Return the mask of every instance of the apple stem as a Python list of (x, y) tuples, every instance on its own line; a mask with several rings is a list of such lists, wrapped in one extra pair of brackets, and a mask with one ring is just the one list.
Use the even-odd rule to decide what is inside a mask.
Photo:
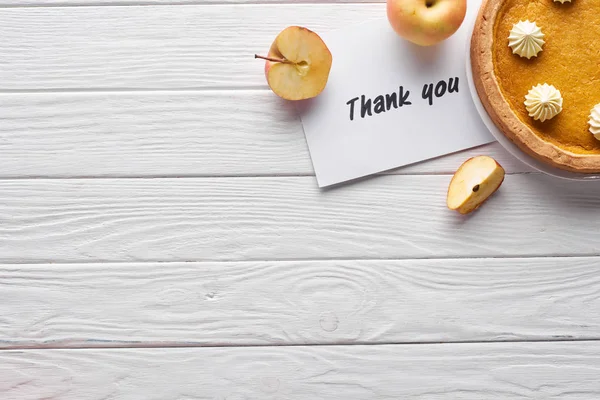
[(269, 61), (275, 62), (286, 63), (291, 63), (290, 61), (283, 59), (275, 58), (271, 57), (267, 57), (256, 54), (255, 53), (255, 58), (262, 59)]

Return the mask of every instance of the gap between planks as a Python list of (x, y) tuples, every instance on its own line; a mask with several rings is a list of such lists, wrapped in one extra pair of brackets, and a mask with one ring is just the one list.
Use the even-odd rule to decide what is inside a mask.
[(397, 261), (401, 262), (418, 261), (475, 260), (506, 259), (519, 260), (552, 259), (587, 259), (600, 257), (600, 253), (595, 254), (572, 255), (560, 253), (554, 253), (542, 256), (538, 255), (500, 255), (481, 257), (464, 257), (450, 256), (428, 257), (414, 257), (408, 258), (386, 257), (377, 258), (367, 257), (363, 258), (357, 257), (350, 257), (312, 258), (308, 259), (304, 258), (253, 259), (222, 259), (216, 260), (194, 259), (181, 260), (163, 259), (125, 260), (95, 259), (90, 261), (86, 260), (34, 260), (12, 261), (1, 261), (0, 265), (16, 265), (14, 266), (55, 264), (72, 265), (85, 264), (89, 265), (104, 264), (129, 264), (133, 263), (140, 264), (161, 263), (159, 264), (204, 263), (261, 263), (259, 262), (280, 263), (310, 262), (361, 261), (359, 262), (381, 261)]
[[(93, 179), (142, 179), (146, 180), (157, 179), (198, 179), (221, 178), (237, 178), (241, 179), (250, 178), (284, 178), (307, 177), (315, 177), (315, 174), (305, 173), (292, 173), (288, 174), (282, 173), (268, 173), (266, 174), (223, 174), (219, 175), (211, 174), (191, 174), (187, 175), (179, 174), (153, 175), (122, 175), (116, 174), (97, 176), (99, 175), (58, 175), (54, 176), (34, 175), (7, 176), (0, 178), (0, 181), (27, 180), (62, 180)], [(389, 175), (416, 176), (444, 176), (451, 177), (452, 174), (445, 172), (413, 172), (404, 174), (396, 169), (390, 171), (378, 173), (371, 175), (370, 178), (379, 177)], [(532, 171), (522, 171), (518, 172), (507, 172), (506, 175), (541, 175), (541, 173)], [(329, 188), (322, 188), (325, 192)], [(352, 181), (347, 184), (354, 184)]]
[(229, 345), (217, 344), (213, 345), (209, 344), (196, 343), (154, 343), (150, 342), (144, 343), (124, 343), (120, 345), (116, 345), (108, 343), (105, 345), (101, 343), (94, 345), (77, 345), (63, 346), (41, 345), (19, 346), (5, 346), (6, 342), (0, 342), (0, 352), (18, 351), (59, 350), (107, 350), (130, 349), (163, 349), (230, 348), (269, 348), (273, 347), (282, 348), (325, 347), (375, 346), (413, 346), (417, 345), (432, 346), (463, 345), (491, 345), (501, 343), (544, 343), (585, 342), (594, 343), (600, 341), (600, 337), (596, 338), (576, 338), (558, 337), (554, 339), (526, 340), (513, 339), (501, 340), (475, 340), (471, 341), (467, 340), (459, 341), (433, 342), (406, 341), (402, 342), (360, 342), (328, 343), (294, 344), (233, 344)]

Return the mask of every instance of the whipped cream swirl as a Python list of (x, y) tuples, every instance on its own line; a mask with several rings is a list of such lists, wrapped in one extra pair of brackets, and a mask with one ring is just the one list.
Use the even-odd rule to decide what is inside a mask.
[(562, 111), (563, 99), (559, 90), (557, 90), (554, 86), (544, 83), (543, 85), (539, 84), (531, 89), (525, 97), (525, 105), (530, 117), (543, 122), (552, 118), (559, 114)]
[(542, 51), (542, 47), (545, 42), (543, 39), (545, 36), (535, 22), (531, 22), (527, 20), (525, 21), (521, 21), (513, 25), (508, 38), (510, 47), (511, 47), (513, 54), (517, 54), (522, 57), (530, 58), (538, 55), (539, 52)]

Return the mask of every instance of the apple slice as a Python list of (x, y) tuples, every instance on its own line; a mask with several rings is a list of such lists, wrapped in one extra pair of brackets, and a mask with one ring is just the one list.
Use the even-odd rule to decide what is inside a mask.
[(502, 166), (495, 160), (488, 156), (476, 156), (465, 161), (459, 168), (454, 175), (449, 185), (447, 196), (447, 205), (449, 209), (457, 211), (462, 214), (467, 214), (477, 209), (500, 187), (504, 180), (505, 172)]
[(307, 28), (296, 26), (290, 26), (279, 33), (272, 44), (267, 57), (256, 55), (254, 57), (266, 60), (265, 67), (265, 75), (270, 88), (277, 95), (288, 100), (301, 100), (315, 97), (322, 92), (327, 83), (332, 63), (332, 57), (331, 53), (321, 38), (315, 33)]

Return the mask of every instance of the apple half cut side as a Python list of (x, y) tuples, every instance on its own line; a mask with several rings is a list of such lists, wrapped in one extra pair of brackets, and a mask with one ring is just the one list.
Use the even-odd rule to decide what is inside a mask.
[(302, 100), (315, 97), (323, 91), (327, 83), (332, 64), (332, 55), (325, 43), (316, 33), (306, 28), (297, 26), (291, 26), (286, 28), (278, 34), (271, 46), (267, 56), (255, 55), (255, 58), (265, 59), (265, 75), (269, 86), (274, 93), (287, 100)]
[(501, 165), (494, 159), (488, 156), (477, 156), (467, 160), (461, 165), (452, 178), (448, 188), (447, 199), (447, 205), (449, 209), (457, 211), (462, 214), (467, 214), (479, 208), (492, 194), (496, 192), (503, 182), (505, 175), (505, 171)]

